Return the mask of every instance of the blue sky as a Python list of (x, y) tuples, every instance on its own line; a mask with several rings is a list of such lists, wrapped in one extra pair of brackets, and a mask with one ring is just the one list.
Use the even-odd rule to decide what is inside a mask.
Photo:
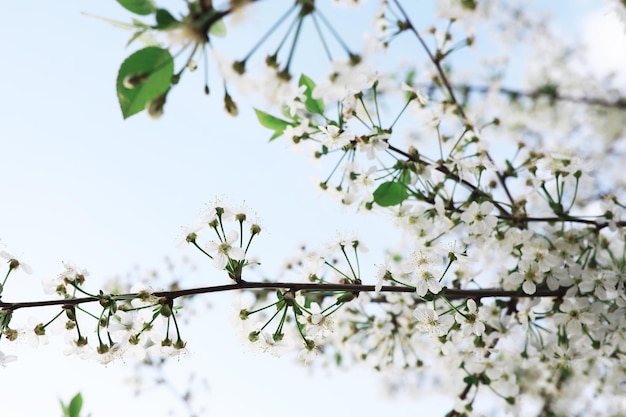
[[(174, 248), (181, 226), (192, 222), (205, 204), (220, 195), (237, 206), (243, 202), (257, 212), (265, 229), (253, 251), (262, 259), (267, 274), (277, 270), (285, 256), (293, 254), (301, 241), (324, 242), (340, 231), (357, 230), (372, 249), (371, 265), (384, 260), (379, 249), (391, 239), (384, 224), (354, 216), (354, 209), (342, 209), (318, 192), (313, 177), (325, 175), (280, 141), (268, 145), (269, 132), (257, 124), (244, 100), (238, 100), (242, 116), (234, 120), (223, 115), (220, 86), (212, 78), (214, 95), (204, 97), (201, 70), (184, 80), (170, 97), (165, 116), (156, 122), (141, 114), (123, 122), (115, 96), (114, 83), (118, 67), (131, 50), (123, 47), (131, 34), (80, 14), (84, 12), (126, 21), (130, 16), (114, 2), (85, 2), (73, 1), (28, 5), (13, 1), (4, 6), (6, 19), (0, 29), (4, 41), (0, 88), (4, 99), (0, 120), (0, 143), (3, 158), (0, 168), (4, 194), (0, 208), (0, 238), (5, 250), (22, 258), (34, 268), (33, 276), (18, 275), (3, 294), (6, 300), (42, 298), (40, 279), (61, 273), (63, 261), (72, 261), (91, 272), (94, 287), (111, 276), (128, 274), (137, 265), (144, 270), (161, 266), (164, 254), (181, 255)], [(345, 372), (312, 371), (295, 365), (292, 361), (251, 353), (232, 332), (229, 319), (231, 295), (221, 294), (206, 299), (214, 306), (207, 317), (197, 318), (187, 331), (190, 354), (181, 359), (181, 368), (201, 369), (212, 387), (206, 395), (215, 415), (268, 415), (274, 399), (282, 405), (274, 416), (290, 415), (292, 406), (300, 415), (385, 412), (396, 415), (414, 415), (417, 404), (404, 396), (389, 402), (379, 395), (379, 380), (370, 369)], [(159, 415), (161, 396), (131, 400), (131, 390), (118, 381), (132, 369), (129, 363), (104, 366), (64, 357), (55, 343), (43, 352), (19, 349), (19, 360), (0, 372), (3, 409), (17, 416), (57, 414), (57, 397), (70, 398), (76, 391), (83, 391), (87, 408), (96, 416), (117, 412)], [(201, 273), (187, 278), (188, 285), (226, 283), (226, 278), (206, 264)], [(302, 56), (299, 66), (322, 73), (316, 62)], [(331, 411), (307, 406), (311, 401), (334, 405)], [(238, 41), (244, 43), (255, 35), (244, 30)], [(200, 265), (203, 259), (191, 250), (188, 256)], [(574, 10), (585, 9), (590, 3), (579, 2)], [(350, 40), (358, 45), (358, 32), (353, 31)], [(250, 17), (262, 22), (267, 14)], [(3, 340), (0, 349), (8, 352)]]

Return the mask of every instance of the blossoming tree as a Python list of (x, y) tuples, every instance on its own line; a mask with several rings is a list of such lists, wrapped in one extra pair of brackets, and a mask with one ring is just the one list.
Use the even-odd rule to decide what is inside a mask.
[[(626, 93), (619, 85), (620, 77), (596, 78), (582, 52), (551, 31), (543, 17), (510, 2), (440, 0), (437, 21), (420, 22), (420, 5), (406, 0), (381, 0), (360, 49), (344, 42), (343, 29), (329, 18), (335, 7), (360, 7), (359, 0), (289, 1), (266, 28), (249, 28), (239, 21), (251, 8), (278, 7), (272, 2), (234, 0), (218, 5), (209, 0), (186, 1), (181, 10), (165, 10), (150, 0), (118, 0), (133, 16), (131, 42), (144, 43), (121, 64), (115, 85), (124, 119), (145, 111), (152, 118), (167, 117), (167, 107), (179, 105), (170, 95), (189, 72), (219, 67), (218, 84), (226, 113), (236, 117), (245, 96), (266, 104), (254, 108), (258, 122), (269, 130), (270, 141), (286, 141), (320, 161), (326, 177), (318, 185), (341, 205), (353, 207), (355, 215), (387, 217), (396, 224), (397, 245), (376, 259), (358, 236), (344, 235), (322, 248), (307, 248), (285, 261), (284, 277), (268, 280), (258, 272), (249, 248), (261, 243), (263, 229), (250, 212), (216, 201), (184, 231), (180, 244), (224, 273), (224, 283), (212, 286), (158, 291), (138, 284), (108, 291), (90, 288), (87, 270), (68, 263), (58, 276), (44, 281), (45, 290), (56, 297), (37, 301), (11, 300), (11, 278), (30, 269), (21, 259), (2, 251), (8, 269), (0, 285), (0, 326), (3, 345), (24, 336), (44, 339), (51, 324), (63, 321), (74, 353), (106, 362), (131, 356), (177, 355), (185, 351), (183, 300), (213, 293), (236, 292), (242, 296), (238, 319), (250, 344), (275, 355), (291, 351), (306, 365), (319, 361), (366, 365), (381, 371), (400, 370), (440, 385), (457, 400), (449, 416), (471, 415), (482, 398), (500, 398), (502, 413), (516, 415), (525, 410), (540, 416), (624, 414), (626, 312), (624, 210), (623, 144), (626, 139)], [(331, 68), (326, 77), (299, 67), (296, 53), (306, 37), (316, 39)], [(245, 30), (258, 30), (258, 42), (247, 51), (222, 51), (213, 40)], [(56, 305), (57, 313), (24, 330), (11, 327), (12, 318), (23, 310)], [(361, 265), (380, 261), (375, 276), (361, 274)], [(626, 16), (626, 2), (607, 2), (618, 16)], [(479, 59), (471, 65), (459, 56), (470, 47)], [(213, 99), (215, 82), (206, 76), (205, 92)], [(16, 358), (0, 352), (2, 365)], [(254, 60), (265, 52), (264, 62)]]

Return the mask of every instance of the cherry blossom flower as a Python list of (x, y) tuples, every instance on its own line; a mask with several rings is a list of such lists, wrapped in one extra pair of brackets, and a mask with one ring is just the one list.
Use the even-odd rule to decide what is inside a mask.
[(13, 355), (7, 355), (1, 351), (0, 352), (0, 367), (6, 367), (6, 364), (17, 360), (17, 356)]
[(463, 336), (467, 336), (472, 335), (481, 336), (485, 330), (485, 326), (483, 322), (479, 320), (478, 315), (478, 308), (476, 302), (472, 299), (468, 299), (466, 304), (467, 306), (467, 313), (462, 314), (458, 311), (455, 315), (455, 319), (457, 323), (461, 324)]
[(566, 298), (558, 309), (562, 312), (554, 314), (554, 322), (560, 325), (564, 325), (568, 335), (572, 336), (583, 335), (583, 326), (588, 326), (593, 325), (596, 321), (596, 315), (588, 311), (589, 307), (589, 303), (584, 299), (578, 299)]
[(410, 264), (411, 264), (414, 272), (412, 274), (412, 284), (415, 285), (416, 293), (419, 296), (424, 296), (429, 292), (433, 294), (439, 293), (443, 287), (439, 280), (441, 279), (440, 274), (436, 267), (438, 267), (436, 259), (424, 252), (419, 252), (412, 255)]
[(497, 218), (491, 214), (494, 209), (493, 203), (486, 201), (480, 204), (474, 201), (473, 201), (467, 209), (462, 213), (460, 217), (462, 221), (469, 225), (469, 230), (471, 234), (486, 236), (490, 235), (497, 224)]
[(308, 309), (311, 314), (306, 317), (305, 323), (306, 327), (305, 334), (318, 344), (333, 332), (334, 324), (332, 318), (323, 315), (321, 307), (318, 303), (312, 303)]
[(229, 232), (224, 242), (209, 241), (206, 246), (207, 252), (215, 253), (213, 261), (213, 265), (218, 269), (222, 270), (227, 266), (229, 259), (239, 261), (243, 259), (245, 255), (244, 251), (241, 247), (233, 246), (239, 239), (239, 233), (233, 230)]
[(437, 312), (433, 308), (423, 305), (419, 305), (413, 312), (414, 317), (418, 320), (418, 328), (423, 331), (437, 337), (446, 335), (450, 330), (454, 323), (454, 319), (452, 315), (447, 315), (439, 316)]
[(341, 148), (349, 144), (353, 140), (355, 139), (355, 135), (353, 133), (346, 131), (341, 131), (339, 127), (335, 125), (330, 125), (326, 126), (317, 126), (320, 132), (317, 136), (322, 142), (322, 144), (330, 149), (334, 149)]
[(24, 262), (20, 261), (12, 255), (4, 251), (0, 251), (0, 258), (5, 259), (9, 264), (9, 269), (21, 270), (27, 274), (32, 274), (32, 268)]
[(274, 356), (280, 357), (291, 345), (284, 339), (284, 335), (280, 335), (276, 337), (271, 333), (266, 331), (262, 331), (258, 333), (258, 339), (256, 344), (263, 352), (268, 352)]
[(543, 281), (543, 274), (538, 268), (537, 264), (529, 261), (521, 260), (518, 265), (518, 270), (510, 274), (508, 281), (511, 284), (515, 286), (522, 284), (522, 290), (527, 294), (534, 294), (536, 290), (536, 285)]
[(365, 152), (367, 156), (367, 159), (371, 160), (375, 159), (377, 152), (383, 152), (389, 148), (389, 144), (387, 142), (391, 134), (383, 133), (373, 133), (369, 135), (361, 138), (357, 141), (357, 149), (362, 152)]

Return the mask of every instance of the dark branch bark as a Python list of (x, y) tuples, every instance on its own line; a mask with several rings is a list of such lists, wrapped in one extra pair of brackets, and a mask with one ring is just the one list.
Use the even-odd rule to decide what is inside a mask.
[[(170, 291), (158, 291), (151, 294), (157, 297), (162, 297), (172, 300), (178, 298), (210, 293), (238, 290), (255, 290), (282, 289), (296, 291), (317, 291), (340, 292), (375, 292), (375, 285), (343, 284), (302, 283), (286, 282), (243, 282), (233, 284), (194, 288)], [(439, 293), (449, 299), (482, 298), (490, 298), (494, 297), (513, 298), (563, 297), (568, 288), (561, 288), (554, 290), (541, 289), (532, 294), (527, 294), (516, 291), (509, 291), (495, 288), (487, 289), (446, 289)], [(0, 301), (0, 308), (13, 311), (22, 308), (27, 308), (66, 305), (76, 305), (100, 301), (99, 297), (83, 297), (79, 298), (20, 302), (6, 302)], [(379, 292), (404, 293), (415, 293), (415, 288), (396, 286), (383, 286)], [(140, 294), (132, 293), (133, 294), (105, 295), (104, 296), (120, 300), (138, 298)], [(427, 300), (436, 298), (437, 295), (428, 294), (421, 299)]]

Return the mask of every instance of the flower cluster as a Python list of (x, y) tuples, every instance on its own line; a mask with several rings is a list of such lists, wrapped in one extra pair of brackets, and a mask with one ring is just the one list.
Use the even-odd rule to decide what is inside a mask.
[[(527, 409), (542, 415), (624, 415), (626, 313), (626, 242), (624, 158), (626, 99), (613, 79), (595, 79), (582, 52), (528, 12), (506, 2), (437, 1), (438, 20), (430, 26), (418, 27), (415, 8), (400, 0), (382, 0), (362, 54), (353, 53), (314, 1), (297, 0), (243, 58), (232, 62), (214, 50), (225, 83), (236, 83), (242, 91), (257, 91), (279, 109), (256, 109), (257, 120), (272, 133), (270, 140), (283, 140), (309, 153), (326, 173), (319, 184), (332, 198), (361, 212), (389, 219), (399, 242), (380, 260), (377, 273), (366, 274), (360, 269), (366, 244), (354, 236), (342, 236), (318, 250), (305, 248), (285, 264), (286, 281), (249, 280), (251, 242), (262, 230), (246, 209), (232, 209), (217, 201), (183, 231), (181, 246), (192, 246), (230, 279), (228, 285), (181, 290), (155, 291), (137, 286), (123, 292), (89, 292), (84, 285), (88, 272), (67, 262), (62, 273), (44, 283), (46, 291), (62, 297), (45, 303), (61, 307), (54, 318), (34, 324), (35, 338), (42, 341), (50, 324), (64, 320), (72, 353), (98, 356), (103, 362), (129, 355), (141, 359), (152, 353), (178, 354), (186, 349), (177, 320), (180, 308), (174, 301), (187, 295), (234, 290), (244, 292), (237, 313), (238, 327), (252, 345), (275, 355), (293, 351), (301, 362), (363, 363), (378, 370), (423, 376), (442, 385), (457, 398), (449, 416), (470, 416), (483, 399), (501, 398), (501, 412), (517, 416)], [(221, 34), (225, 18), (253, 2), (234, 2), (220, 11), (209, 2), (191, 2), (180, 19), (152, 6), (133, 13), (155, 14), (157, 26), (134, 24), (142, 32), (167, 32), (192, 53), (176, 75), (170, 50), (151, 46), (128, 58), (121, 67), (118, 91), (125, 118), (145, 108), (159, 116), (168, 92), (185, 70), (195, 69), (193, 56), (209, 44), (209, 36)], [(293, 58), (304, 21), (312, 21), (332, 64), (327, 78), (307, 73), (293, 80)], [(291, 19), (291, 25), (276, 50), (268, 55), (260, 80), (248, 75), (248, 61), (279, 26)], [(527, 69), (518, 88), (507, 87), (517, 57), (511, 55), (513, 42), (534, 45), (527, 61), (539, 63)], [(474, 47), (484, 32), (493, 34), (493, 54), (459, 66), (457, 53)], [(3, 339), (14, 341), (21, 333), (10, 326), (15, 310), (29, 305), (0, 301), (0, 328)], [(401, 55), (416, 60), (400, 65), (390, 57), (408, 36), (422, 53)], [(29, 267), (5, 252), (0, 252), (9, 269), (0, 287), (3, 297), (9, 275)], [(343, 58), (334, 59), (324, 37), (324, 26), (337, 42)], [(138, 87), (148, 85), (159, 94), (145, 102), (134, 100)], [(95, 319), (96, 348), (92, 349), (83, 323)], [(225, 86), (225, 109), (233, 116), (239, 109)], [(0, 351), (0, 366), (15, 359)], [(97, 312), (82, 305), (98, 302)], [(336, 1), (340, 6), (359, 2)], [(138, 71), (144, 61), (153, 63)]]
[[(251, 215), (244, 209), (230, 209), (217, 201), (208, 206), (203, 214), (190, 225), (184, 228), (182, 238), (178, 246), (183, 247), (190, 243), (212, 260), (213, 266), (219, 270), (226, 270), (230, 278), (238, 282), (242, 281), (243, 268), (254, 264), (245, 260), (253, 238), (261, 233), (261, 226), (256, 222), (251, 221)], [(215, 238), (209, 240), (205, 243), (204, 248), (200, 246), (198, 239), (203, 237), (205, 233), (214, 234)], [(249, 234), (248, 238), (244, 240), (245, 233)], [(226, 231), (230, 225), (235, 228)]]

